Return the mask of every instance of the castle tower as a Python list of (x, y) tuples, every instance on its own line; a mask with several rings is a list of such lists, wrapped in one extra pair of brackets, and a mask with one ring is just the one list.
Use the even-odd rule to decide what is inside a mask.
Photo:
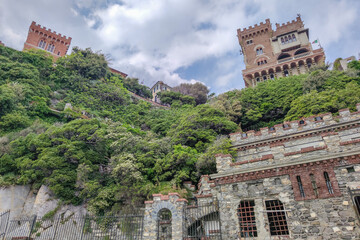
[(30, 26), (26, 42), (25, 41), (23, 50), (28, 49), (36, 48), (38, 49), (42, 49), (50, 53), (56, 59), (59, 57), (65, 56), (71, 43), (71, 37), (62, 36), (61, 34), (57, 34), (55, 31), (51, 31), (51, 29), (47, 29), (33, 21)]
[(276, 24), (276, 30), (273, 30), (269, 19), (267, 19), (259, 25), (251, 26), (247, 28), (237, 30), (237, 34), (244, 58), (246, 69), (242, 71), (246, 87), (250, 87), (254, 86), (259, 82), (265, 81), (271, 79), (306, 73), (312, 65), (323, 64), (325, 60), (325, 55), (322, 47), (313, 51), (309, 38), (309, 29), (305, 28), (299, 14), (296, 19), (285, 24)]

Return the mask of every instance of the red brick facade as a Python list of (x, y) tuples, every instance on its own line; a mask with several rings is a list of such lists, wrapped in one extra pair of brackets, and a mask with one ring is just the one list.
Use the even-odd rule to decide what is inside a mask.
[[(297, 200), (306, 200), (320, 198), (327, 198), (341, 196), (337, 180), (334, 171), (334, 167), (343, 165), (356, 164), (360, 164), (360, 155), (356, 155), (347, 157), (330, 159), (322, 161), (318, 161), (313, 163), (297, 164), (291, 166), (281, 167), (259, 171), (237, 174), (230, 176), (222, 177), (215, 179), (215, 184), (218, 185), (229, 184), (239, 182), (245, 182), (245, 181), (261, 179), (285, 175), (289, 175), (292, 185), (296, 201)], [(324, 172), (327, 172), (329, 176), (333, 190), (333, 194), (329, 193), (324, 176)], [(314, 190), (310, 178), (310, 174), (314, 174), (318, 192), (318, 196), (315, 196)], [(302, 182), (305, 194), (305, 197), (301, 197), (300, 191), (298, 185), (297, 176), (301, 177)]]
[(127, 74), (113, 68), (109, 67), (109, 68), (112, 73), (117, 74), (124, 78), (126, 78), (128, 75)]
[(71, 37), (62, 36), (61, 34), (58, 34), (50, 29), (45, 28), (33, 21), (30, 26), (27, 38), (24, 44), (24, 50), (27, 49), (37, 48), (47, 51), (56, 59), (59, 57), (65, 56), (71, 43)]
[(312, 65), (323, 64), (325, 60), (325, 55), (322, 48), (313, 50), (310, 42), (308, 29), (305, 28), (300, 16), (294, 20), (281, 25), (276, 23), (276, 30), (273, 30), (269, 19), (265, 19), (265, 23), (256, 24), (252, 27), (237, 30), (237, 35), (244, 57), (246, 68), (243, 72), (243, 76), (246, 87), (254, 86), (259, 82), (280, 77), (285, 77), (291, 75), (297, 75), (307, 72)]

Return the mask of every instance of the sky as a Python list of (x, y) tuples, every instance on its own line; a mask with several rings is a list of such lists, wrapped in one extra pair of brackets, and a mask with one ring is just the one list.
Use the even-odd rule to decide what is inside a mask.
[[(26, 39), (28, 29), (32, 21), (64, 35), (72, 37), (71, 47), (90, 48), (95, 51), (100, 51), (106, 55), (112, 67), (126, 73), (131, 77), (139, 78), (139, 82), (150, 87), (160, 80), (173, 87), (182, 83), (193, 83), (199, 81), (209, 87), (210, 91), (219, 94), (234, 89), (245, 88), (241, 72), (245, 67), (237, 37), (237, 29), (255, 25), (269, 18), (275, 30), (275, 23), (284, 23), (295, 19), (299, 13), (310, 32), (310, 42), (318, 38), (325, 51), (327, 61), (332, 62), (339, 57), (355, 56), (359, 59), (360, 47), (360, 0), (304, 0), (300, 1), (290, 0), (164, 0), (57, 0), (0, 0), (0, 39), (6, 46), (21, 50)], [(319, 48), (314, 43), (313, 48)]]

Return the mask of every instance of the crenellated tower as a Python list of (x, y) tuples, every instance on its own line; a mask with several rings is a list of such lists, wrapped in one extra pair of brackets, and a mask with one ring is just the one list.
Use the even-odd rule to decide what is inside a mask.
[(237, 29), (237, 34), (244, 58), (246, 69), (242, 71), (246, 87), (254, 86), (260, 82), (275, 78), (301, 74), (307, 72), (312, 65), (323, 64), (325, 60), (325, 55), (322, 47), (313, 51), (309, 38), (309, 30), (305, 26), (299, 14), (296, 19), (290, 22), (280, 24), (276, 23), (276, 30), (273, 30), (269, 18), (257, 25), (242, 29)]
[(33, 21), (30, 26), (27, 38), (24, 44), (24, 49), (22, 50), (35, 48), (42, 49), (50, 53), (56, 59), (59, 57), (65, 56), (71, 43), (72, 37), (67, 37), (40, 25)]

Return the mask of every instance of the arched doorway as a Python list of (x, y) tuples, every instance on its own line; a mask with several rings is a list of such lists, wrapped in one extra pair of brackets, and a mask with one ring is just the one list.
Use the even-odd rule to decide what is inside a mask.
[(157, 224), (157, 232), (158, 232), (157, 236), (157, 240), (171, 240), (172, 238), (172, 215), (170, 210), (166, 208), (162, 208), (158, 213)]

